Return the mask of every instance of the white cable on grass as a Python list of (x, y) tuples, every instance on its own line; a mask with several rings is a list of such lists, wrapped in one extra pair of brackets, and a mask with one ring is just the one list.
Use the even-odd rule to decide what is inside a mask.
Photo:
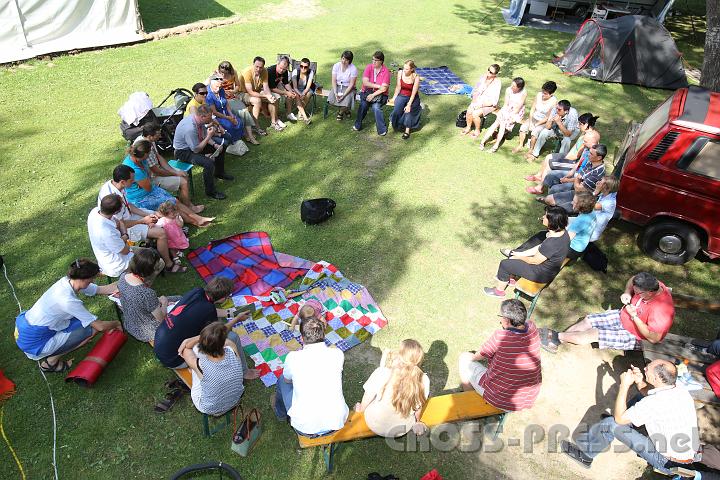
[[(49, 391), (53, 423), (53, 459), (52, 463), (54, 471), (54, 479), (59, 480), (56, 457), (56, 447), (57, 427), (54, 400), (51, 388), (46, 376), (41, 367), (41, 362), (37, 360), (38, 367)], [(7, 269), (5, 264), (3, 263), (2, 267), (6, 280), (10, 286), (12, 294), (15, 299), (19, 309), (19, 312), (22, 313), (22, 307), (16, 294), (15, 289), (7, 274)]]

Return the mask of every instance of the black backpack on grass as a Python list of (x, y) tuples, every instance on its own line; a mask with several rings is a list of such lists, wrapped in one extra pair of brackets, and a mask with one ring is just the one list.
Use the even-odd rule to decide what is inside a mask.
[(456, 127), (460, 128), (464, 128), (467, 127), (467, 123), (466, 116), (467, 110), (464, 110), (458, 114), (456, 121)]
[(301, 205), (301, 220), (308, 225), (320, 224), (330, 218), (333, 214), (336, 203), (334, 200), (327, 198), (304, 200)]

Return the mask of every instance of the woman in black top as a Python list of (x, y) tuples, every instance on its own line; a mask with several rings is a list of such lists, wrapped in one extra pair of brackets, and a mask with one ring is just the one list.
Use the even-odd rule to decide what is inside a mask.
[(566, 230), (568, 223), (568, 215), (563, 208), (555, 206), (547, 206), (542, 221), (547, 230), (536, 234), (516, 249), (501, 249), (501, 253), (509, 258), (501, 261), (498, 270), (496, 287), (484, 287), (484, 293), (489, 296), (500, 297), (505, 297), (505, 290), (511, 277), (521, 278), (540, 283), (549, 283), (558, 274), (569, 251), (570, 237)]

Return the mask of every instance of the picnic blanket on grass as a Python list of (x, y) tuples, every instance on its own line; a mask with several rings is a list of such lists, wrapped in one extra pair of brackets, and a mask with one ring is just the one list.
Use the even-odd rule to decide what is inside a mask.
[(268, 297), (241, 294), (233, 296), (232, 300), (236, 308), (253, 303), (255, 310), (250, 318), (236, 325), (234, 330), (239, 336), (244, 350), (260, 371), (260, 378), (265, 386), (273, 386), (282, 373), (284, 361), (288, 353), (302, 348), (302, 341), (299, 331), (290, 331), (288, 325), (305, 301), (314, 299), (322, 303), (326, 310), (325, 318), (327, 322), (325, 337), (326, 346), (335, 346), (344, 352), (353, 347), (360, 344), (387, 324), (387, 320), (366, 288), (350, 281), (334, 266), (321, 260), (308, 270), (298, 289), (288, 291), (289, 296), (295, 292), (303, 292), (300, 296), (293, 297), (284, 303), (276, 304)]
[(189, 253), (187, 258), (205, 282), (218, 275), (229, 278), (235, 282), (234, 294), (262, 295), (274, 287), (285, 287), (291, 284), (294, 279), (304, 274), (313, 266), (314, 262), (274, 251), (267, 232), (245, 232), (212, 242)]
[(434, 67), (417, 68), (416, 71), (420, 76), (421, 80), (419, 88), (422, 93), (426, 95), (471, 95), (472, 87), (466, 83), (446, 66)]

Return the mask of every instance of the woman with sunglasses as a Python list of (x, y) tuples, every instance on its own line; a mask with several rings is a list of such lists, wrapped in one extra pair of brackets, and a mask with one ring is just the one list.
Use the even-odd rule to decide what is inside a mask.
[(501, 91), (501, 82), (497, 76), (500, 70), (500, 65), (494, 64), (488, 68), (487, 72), (483, 74), (473, 89), (472, 94), (472, 100), (466, 112), (466, 118), (467, 126), (460, 134), (465, 135), (470, 133), (474, 125), (474, 130), (471, 135), (474, 138), (479, 136), (483, 118), (496, 110), (498, 104)]
[(314, 81), (315, 73), (311, 68), (311, 61), (307, 58), (302, 58), (298, 67), (291, 74), (291, 80), (292, 88), (296, 95), (295, 102), (298, 110), (299, 118), (309, 125), (312, 121), (304, 109), (315, 90), (315, 85)]

